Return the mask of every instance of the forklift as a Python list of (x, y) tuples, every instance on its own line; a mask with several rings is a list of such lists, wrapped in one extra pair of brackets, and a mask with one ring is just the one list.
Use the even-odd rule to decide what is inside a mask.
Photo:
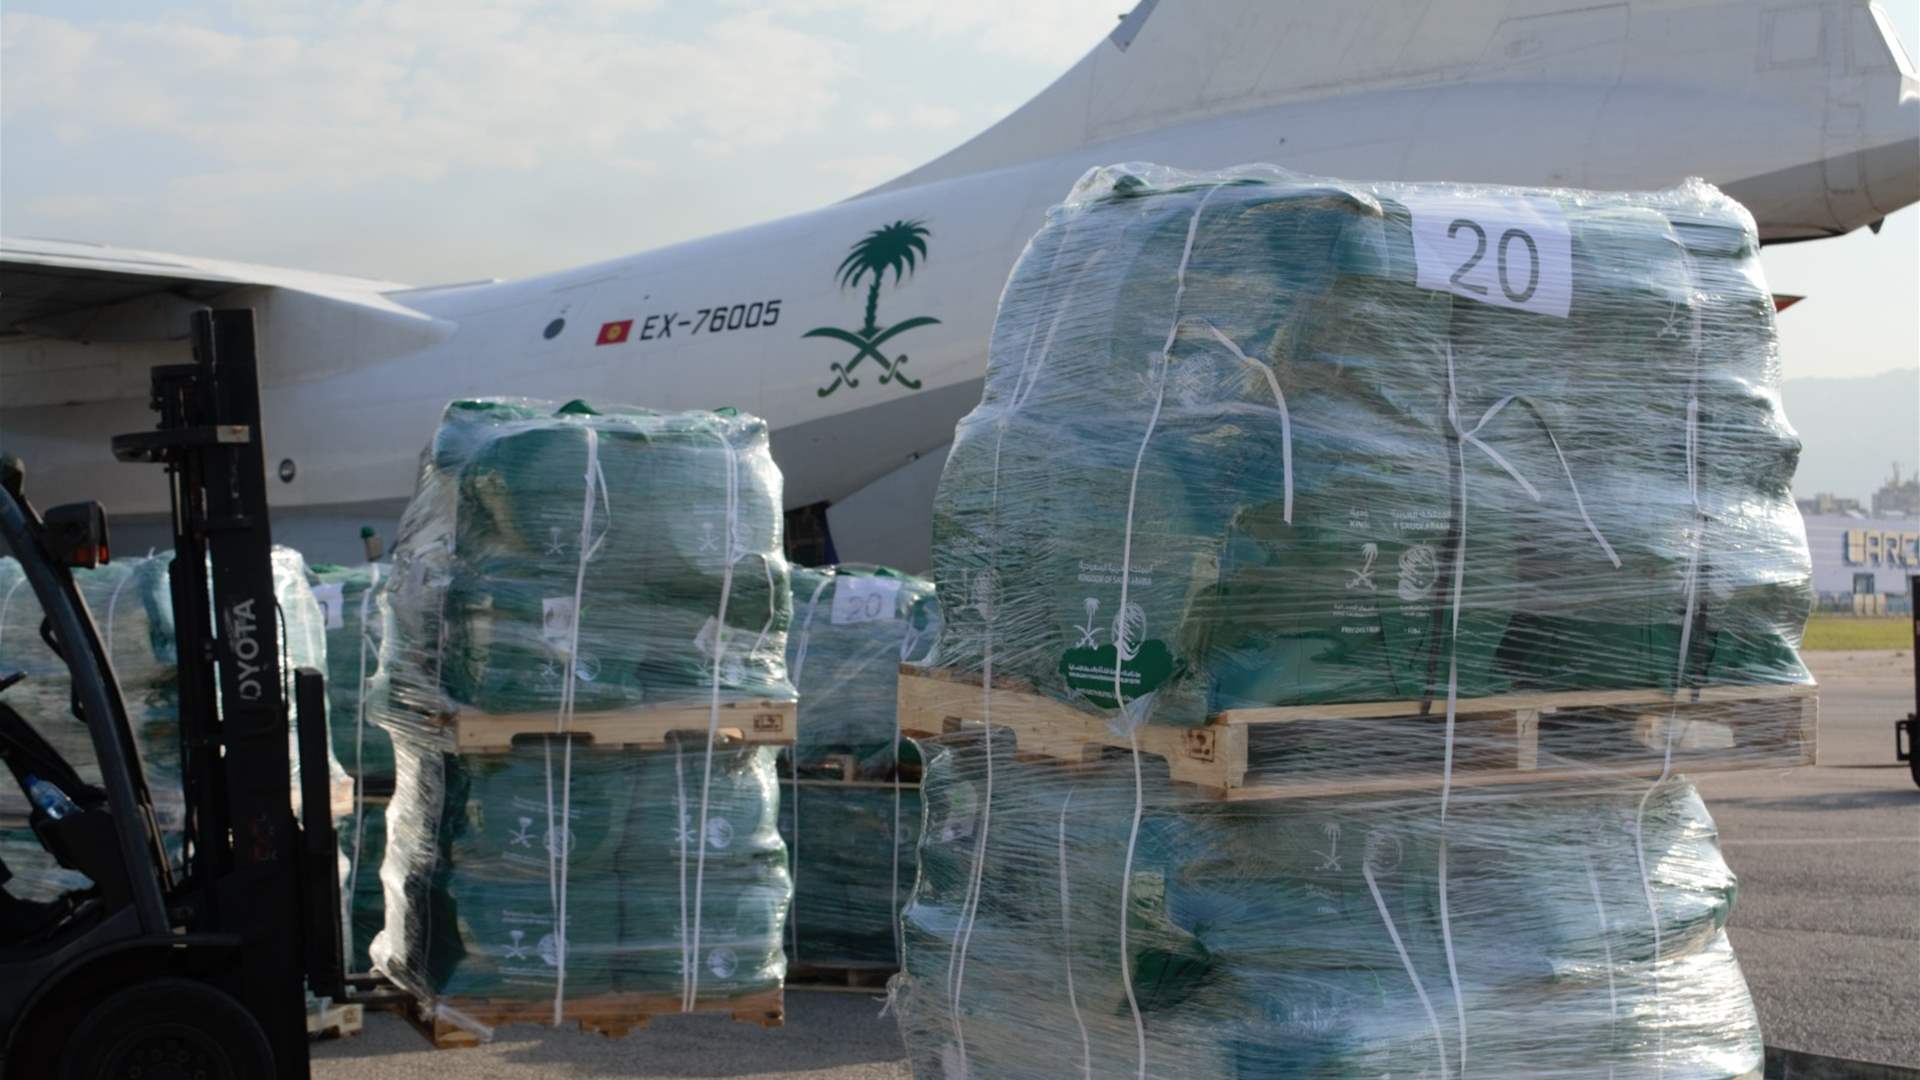
[(1920, 785), (1920, 574), (1909, 575), (1907, 593), (1913, 632), (1913, 650), (1909, 655), (1915, 666), (1915, 709), (1903, 719), (1895, 721), (1895, 738), (1896, 760), (1909, 765), (1910, 773), (1916, 785)]
[[(92, 501), (37, 512), (27, 497), (25, 467), (16, 459), (0, 460), (0, 541), (15, 556), (45, 616), (39, 636), (71, 678), (70, 715), (22, 717), (4, 693), (28, 676), (0, 670), (0, 756), (31, 808), (27, 823), (52, 860), (92, 883), (46, 902), (8, 894), (9, 869), (0, 861), (0, 1076), (9, 1080), (172, 1080), (292, 1080), (309, 1076), (305, 994), (343, 997), (342, 921), (336, 843), (330, 809), (324, 677), (311, 669), (285, 674), (273, 584), (253, 313), (243, 310), (198, 311), (192, 318), (193, 363), (155, 367), (150, 378), (158, 429), (113, 439), (119, 461), (161, 463), (170, 483), (175, 552), (169, 582), (176, 626), (183, 821), (177, 862), (167, 852), (118, 682), (71, 571), (105, 564), (110, 557), (107, 515)], [(84, 724), (101, 778), (92, 784), (39, 733), (50, 724)], [(301, 814), (296, 820), (291, 797), (290, 721), (297, 716)]]

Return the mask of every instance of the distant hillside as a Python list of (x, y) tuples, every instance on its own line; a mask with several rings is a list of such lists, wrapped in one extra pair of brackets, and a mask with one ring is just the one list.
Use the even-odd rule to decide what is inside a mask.
[(1920, 467), (1920, 367), (1851, 378), (1802, 378), (1786, 380), (1783, 385), (1784, 406), (1789, 419), (1802, 438), (1804, 449), (1793, 487), (1801, 498), (1822, 492), (1858, 498), (1864, 505), (1889, 475), (1891, 463), (1898, 461), (1904, 477)]

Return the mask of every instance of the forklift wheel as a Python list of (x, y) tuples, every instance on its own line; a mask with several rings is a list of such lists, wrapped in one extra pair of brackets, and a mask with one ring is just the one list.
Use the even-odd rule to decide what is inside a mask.
[(175, 977), (147, 980), (109, 996), (85, 1015), (70, 1036), (59, 1076), (64, 1080), (157, 1080), (175, 1077), (211, 1080), (250, 1080), (274, 1075), (274, 1059), (264, 1032), (249, 1012), (230, 996), (204, 983)]

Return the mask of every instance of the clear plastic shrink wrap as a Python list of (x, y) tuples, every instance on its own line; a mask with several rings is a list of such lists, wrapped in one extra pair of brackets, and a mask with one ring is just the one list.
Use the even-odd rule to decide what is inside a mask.
[[(135, 741), (154, 798), (156, 815), (164, 831), (178, 832), (183, 811), (179, 785), (178, 711), (171, 597), (167, 571), (171, 555), (119, 558), (102, 567), (74, 571), (75, 581), (92, 617), (120, 684)], [(38, 634), (44, 613), (17, 560), (0, 556), (0, 672), (24, 672), (28, 677), (7, 691), (3, 700), (17, 711), (91, 784), (100, 781), (97, 760), (87, 727), (72, 714), (70, 682), (65, 664), (46, 647)], [(24, 819), (28, 810), (24, 797), (10, 781), (0, 785), (0, 815)]]
[(377, 562), (356, 566), (313, 564), (309, 569), (311, 585), (324, 617), (328, 664), (326, 668), (330, 723), (335, 753), (354, 781), (375, 794), (390, 790), (393, 774), (391, 738), (367, 717), (365, 687), (377, 672), (381, 619), (374, 599), (387, 569)]
[[(419, 488), (401, 523), (389, 577), (378, 599), (383, 625), (378, 674), (368, 692), (370, 716), (393, 737), (396, 786), (385, 817), (385, 926), (371, 948), (373, 964), (435, 1008), (441, 1018), (484, 1034), (496, 1006), (526, 1004), (557, 1021), (589, 999), (617, 993), (679, 1000), (682, 1006), (779, 987), (784, 971), (780, 933), (792, 894), (779, 832), (775, 751), (727, 736), (726, 705), (794, 700), (783, 657), (792, 600), (781, 536), (780, 476), (769, 455), (764, 422), (729, 412), (664, 414), (512, 400), (454, 402), (423, 457)], [(566, 734), (590, 717), (624, 717), (677, 706), (693, 720), (644, 749)], [(475, 747), (468, 724), (513, 735)]]
[(384, 812), (393, 784), (393, 754), (390, 736), (368, 717), (366, 689), (378, 669), (380, 620), (375, 598), (387, 569), (376, 561), (357, 566), (314, 564), (309, 567), (310, 582), (324, 617), (328, 659), (327, 678), (330, 730), (335, 752), (354, 784), (355, 799), (351, 816), (340, 824), (341, 847), (349, 866), (340, 883), (348, 912), (346, 948), (350, 972), (370, 970), (369, 948), (384, 919), (378, 872), (384, 848)]
[(788, 667), (800, 696), (797, 741), (787, 762), (780, 821), (796, 893), (787, 928), (787, 960), (794, 967), (891, 969), (898, 966), (897, 914), (911, 886), (920, 819), (918, 751), (900, 739), (896, 720), (900, 663), (924, 661), (939, 633), (939, 615), (932, 582), (887, 568), (842, 565), (793, 571), (794, 623), (788, 642)]
[(898, 668), (902, 662), (925, 661), (940, 633), (940, 615), (932, 581), (888, 568), (846, 564), (832, 567), (792, 569), (793, 625), (787, 644), (787, 665), (801, 699), (794, 758), (804, 764), (851, 757), (854, 776), (869, 778), (889, 777), (896, 766)]
[[(119, 558), (102, 567), (74, 571), (75, 581), (99, 632), (121, 690), (159, 824), (176, 858), (185, 807), (181, 785), (176, 653), (170, 576), (171, 552)], [(91, 784), (99, 781), (97, 760), (87, 728), (72, 714), (67, 669), (38, 638), (43, 613), (17, 561), (0, 557), (0, 670), (28, 672), (28, 678), (8, 691), (5, 699)], [(292, 699), (292, 671), (304, 665), (327, 670), (323, 618), (305, 578), (305, 562), (296, 550), (277, 546), (273, 551), (273, 580), (281, 621), (280, 641), (287, 698)], [(344, 818), (351, 806), (351, 783), (336, 759), (330, 763), (334, 816)], [(10, 784), (0, 786), (0, 820), (27, 817), (24, 797)], [(0, 842), (0, 856), (15, 866), (15, 856), (30, 861), (24, 845), (39, 848), (30, 833), (21, 831)], [(297, 812), (300, 796), (297, 733), (290, 732), (291, 792)]]
[[(1796, 652), (1810, 600), (1807, 543), (1788, 491), (1799, 445), (1780, 408), (1773, 314), (1745, 209), (1699, 181), (1666, 192), (1622, 194), (1430, 184), (1351, 184), (1254, 166), (1211, 175), (1129, 165), (1091, 171), (1028, 246), (1002, 296), (982, 403), (961, 423), (936, 499), (934, 566), (945, 626), (928, 676), (966, 728), (929, 740), (917, 885), (902, 919), (906, 966), (894, 996), (918, 1077), (1742, 1077), (1759, 1074), (1762, 1047), (1750, 998), (1723, 931), (1735, 890), (1705, 807), (1676, 769), (1757, 767), (1802, 760), (1801, 704), (1811, 681)], [(1171, 783), (1199, 759), (1219, 782)]]
[[(1227, 708), (1445, 697), (1451, 671), (1460, 699), (1520, 689), (1637, 688), (1692, 684), (1808, 682), (1795, 650), (1812, 594), (1803, 528), (1788, 491), (1799, 445), (1780, 408), (1773, 318), (1749, 215), (1706, 184), (1635, 196), (1423, 185), (1352, 185), (1256, 170), (1212, 177), (1114, 170), (1092, 174), (1031, 242), (1002, 296), (982, 403), (960, 423), (935, 504), (934, 572), (944, 612), (943, 667), (996, 671), (1063, 699), (1111, 708), (1115, 628), (1127, 632), (1122, 691), (1148, 723), (1190, 725)], [(1409, 204), (1463, 239), (1524, 211), (1541, 217), (1538, 299), (1558, 281), (1565, 311), (1488, 304), (1420, 286)], [(1507, 284), (1519, 287), (1526, 242), (1506, 239)], [(1492, 275), (1498, 229), (1467, 283)], [(1690, 625), (1687, 663), (1676, 663), (1684, 625)]]

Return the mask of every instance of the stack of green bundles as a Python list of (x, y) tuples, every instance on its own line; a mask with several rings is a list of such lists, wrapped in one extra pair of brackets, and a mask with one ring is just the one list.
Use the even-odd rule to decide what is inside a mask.
[(379, 609), (374, 602), (385, 569), (378, 563), (350, 567), (315, 563), (309, 569), (311, 586), (323, 612), (326, 637), (329, 714), (335, 752), (350, 775), (370, 794), (391, 791), (394, 765), (390, 736), (366, 719), (364, 687), (378, 671), (380, 631)]
[[(170, 556), (120, 559), (101, 567), (74, 571), (75, 582), (93, 618), (121, 687), (135, 740), (163, 829), (176, 832), (180, 825), (178, 721), (171, 596), (167, 573)], [(25, 672), (28, 678), (8, 691), (6, 700), (90, 782), (99, 782), (97, 761), (87, 728), (72, 714), (67, 667), (43, 644), (38, 633), (44, 614), (17, 561), (0, 557), (0, 670)], [(26, 813), (24, 798), (8, 784), (0, 793), (0, 813)]]
[(451, 403), (425, 456), (416, 496), (403, 517), (384, 600), (380, 675), (370, 694), (422, 717), (469, 708), (493, 714), (555, 714), (564, 701), (577, 713), (658, 703), (708, 700), (718, 670), (722, 694), (734, 699), (792, 698), (782, 655), (792, 598), (781, 543), (780, 475), (768, 452), (764, 421), (728, 412), (662, 414), (635, 410), (598, 412), (578, 402), (559, 407), (526, 401), (484, 400)]
[[(74, 571), (76, 584), (106, 648), (123, 697), (159, 825), (177, 858), (184, 811), (180, 772), (180, 744), (173, 606), (169, 569), (173, 556), (169, 553), (117, 559), (102, 567)], [(38, 628), (44, 615), (17, 562), (0, 557), (0, 669), (26, 671), (30, 678), (8, 692), (7, 699), (89, 782), (98, 782), (98, 766), (88, 731), (71, 713), (68, 669), (39, 641)], [(280, 647), (289, 699), (293, 669), (305, 666), (327, 670), (324, 618), (306, 579), (306, 564), (297, 551), (277, 546), (272, 553), (275, 596), (280, 616)], [(330, 764), (335, 817), (345, 817), (349, 804), (347, 776), (336, 760)], [(26, 816), (24, 798), (8, 786), (0, 789), (0, 814)], [(297, 807), (299, 793), (297, 733), (290, 732), (291, 790)]]
[(1144, 166), (1095, 170), (1033, 239), (1001, 298), (982, 403), (960, 424), (936, 500), (934, 562), (946, 625), (941, 665), (1019, 679), (1096, 710), (1126, 703), (1145, 722), (1187, 725), (1225, 708), (1446, 697), (1508, 692), (1807, 682), (1795, 650), (1810, 598), (1808, 552), (1789, 486), (1799, 446), (1780, 409), (1772, 313), (1749, 215), (1705, 184), (1649, 195), (1347, 183), (1254, 168), (1201, 176)]
[[(1136, 753), (1076, 770), (1022, 764), (993, 728), (940, 740), (926, 774), (916, 890), (903, 916), (904, 976), (894, 997), (918, 1075), (993, 1078), (1132, 1075), (1340, 1080), (1393, 1076), (1653, 1077), (1722, 1080), (1757, 1073), (1762, 1053), (1753, 1006), (1723, 931), (1734, 889), (1699, 797), (1635, 741), (1643, 781), (1610, 772), (1526, 786), (1448, 786), (1449, 769), (1516, 764), (1514, 732), (1464, 725), (1436, 698), (1808, 682), (1796, 651), (1810, 596), (1807, 545), (1788, 493), (1798, 445), (1780, 410), (1772, 313), (1746, 211), (1703, 183), (1652, 195), (1340, 182), (1253, 167), (1205, 176), (1131, 165), (1092, 171), (1031, 242), (1002, 295), (982, 404), (962, 422), (936, 498), (934, 563), (944, 622), (936, 665), (983, 678), (988, 702), (1030, 688), (1109, 716), (1112, 726), (1191, 725), (1229, 708), (1432, 699), (1431, 725), (1400, 721), (1389, 743), (1366, 721), (1310, 718), (1252, 728), (1245, 753), (1338, 796), (1229, 803), (1169, 782), (1164, 761)], [(1571, 709), (1541, 723), (1563, 760), (1619, 761), (1620, 720)]]
[(939, 636), (940, 616), (932, 582), (887, 567), (843, 566), (793, 569), (794, 620), (787, 647), (787, 664), (800, 698), (795, 758), (805, 765), (844, 755), (855, 760), (857, 776), (871, 779), (890, 778), (895, 768), (897, 677), (900, 663), (924, 661)]
[[(574, 1000), (616, 993), (727, 998), (778, 987), (785, 971), (780, 939), (792, 892), (777, 824), (778, 790), (772, 749), (723, 747), (714, 751), (707, 776), (703, 740), (657, 751), (593, 751), (554, 736), (526, 739), (508, 753), (477, 755), (419, 752), (403, 739), (381, 879), (387, 891), (387, 921), (371, 950), (375, 964), (411, 989), (434, 999)], [(701, 793), (708, 791), (702, 832)]]
[[(179, 753), (171, 620), (165, 559), (123, 559), (96, 569), (75, 571), (74, 577), (118, 677), (160, 825), (175, 847), (184, 811), (179, 784)], [(24, 673), (26, 678), (9, 689), (3, 698), (89, 783), (99, 783), (100, 775), (90, 733), (73, 714), (67, 667), (46, 647), (38, 634), (44, 613), (17, 560), (0, 556), (0, 673)], [(91, 885), (84, 875), (57, 866), (26, 825), (31, 808), (9, 775), (0, 778), (0, 858), (14, 875), (3, 887), (17, 898), (44, 901)]]
[[(1389, 1076), (1663, 1077), (1720, 1080), (1758, 1074), (1762, 1051), (1756, 1013), (1724, 931), (1736, 891), (1709, 815), (1690, 784), (1568, 787), (1545, 795), (1504, 791), (1456, 800), (1444, 825), (1434, 798), (1351, 798), (1245, 803), (1206, 801), (1175, 789), (1148, 758), (1138, 798), (1130, 761), (1074, 771), (1018, 763), (1001, 743), (990, 771), (979, 744), (934, 752), (929, 763), (918, 883), (903, 916), (906, 974), (894, 999), (916, 1076), (1019, 1080), (1071, 1076), (1352, 1080)], [(1441, 919), (1440, 850), (1445, 844), (1451, 921)]]
[(369, 945), (385, 921), (378, 872), (384, 847), (386, 802), (393, 788), (393, 754), (391, 737), (368, 717), (365, 690), (378, 669), (380, 619), (375, 597), (386, 570), (379, 562), (355, 566), (313, 564), (309, 569), (311, 584), (325, 618), (328, 663), (327, 678), (330, 726), (336, 753), (355, 785), (354, 813), (341, 826), (342, 849), (351, 866), (341, 885), (349, 911), (348, 963), (351, 971), (362, 972), (370, 968)]
[[(370, 716), (393, 737), (396, 786), (385, 818), (384, 927), (371, 948), (372, 963), (425, 1001), (571, 1001), (613, 993), (658, 995), (690, 1003), (779, 986), (785, 968), (779, 939), (791, 898), (772, 750), (712, 743), (697, 732), (662, 749), (599, 747), (560, 735), (581, 714), (665, 704), (795, 699), (783, 658), (792, 599), (781, 541), (780, 483), (761, 420), (725, 412), (669, 414), (494, 400), (453, 403), (425, 456), (418, 490), (403, 519), (388, 580), (378, 599), (382, 617), (379, 672), (368, 689)], [(526, 733), (510, 749), (456, 754), (449, 719), (477, 712), (524, 717)]]
[(794, 966), (891, 969), (897, 967), (896, 925), (899, 908), (912, 884), (914, 844), (920, 819), (917, 773), (917, 748), (897, 738), (897, 688), (900, 663), (924, 661), (939, 633), (939, 615), (932, 582), (887, 568), (844, 565), (793, 571), (794, 626), (788, 642), (788, 666), (800, 695), (797, 737), (781, 808), (781, 831), (789, 849), (796, 898), (787, 930), (788, 962)]
[(914, 851), (922, 816), (917, 783), (801, 781), (785, 786), (780, 811), (780, 832), (789, 849), (795, 903), (785, 932), (790, 967), (895, 970), (899, 964), (897, 937), (898, 915), (912, 888), (915, 870)]

